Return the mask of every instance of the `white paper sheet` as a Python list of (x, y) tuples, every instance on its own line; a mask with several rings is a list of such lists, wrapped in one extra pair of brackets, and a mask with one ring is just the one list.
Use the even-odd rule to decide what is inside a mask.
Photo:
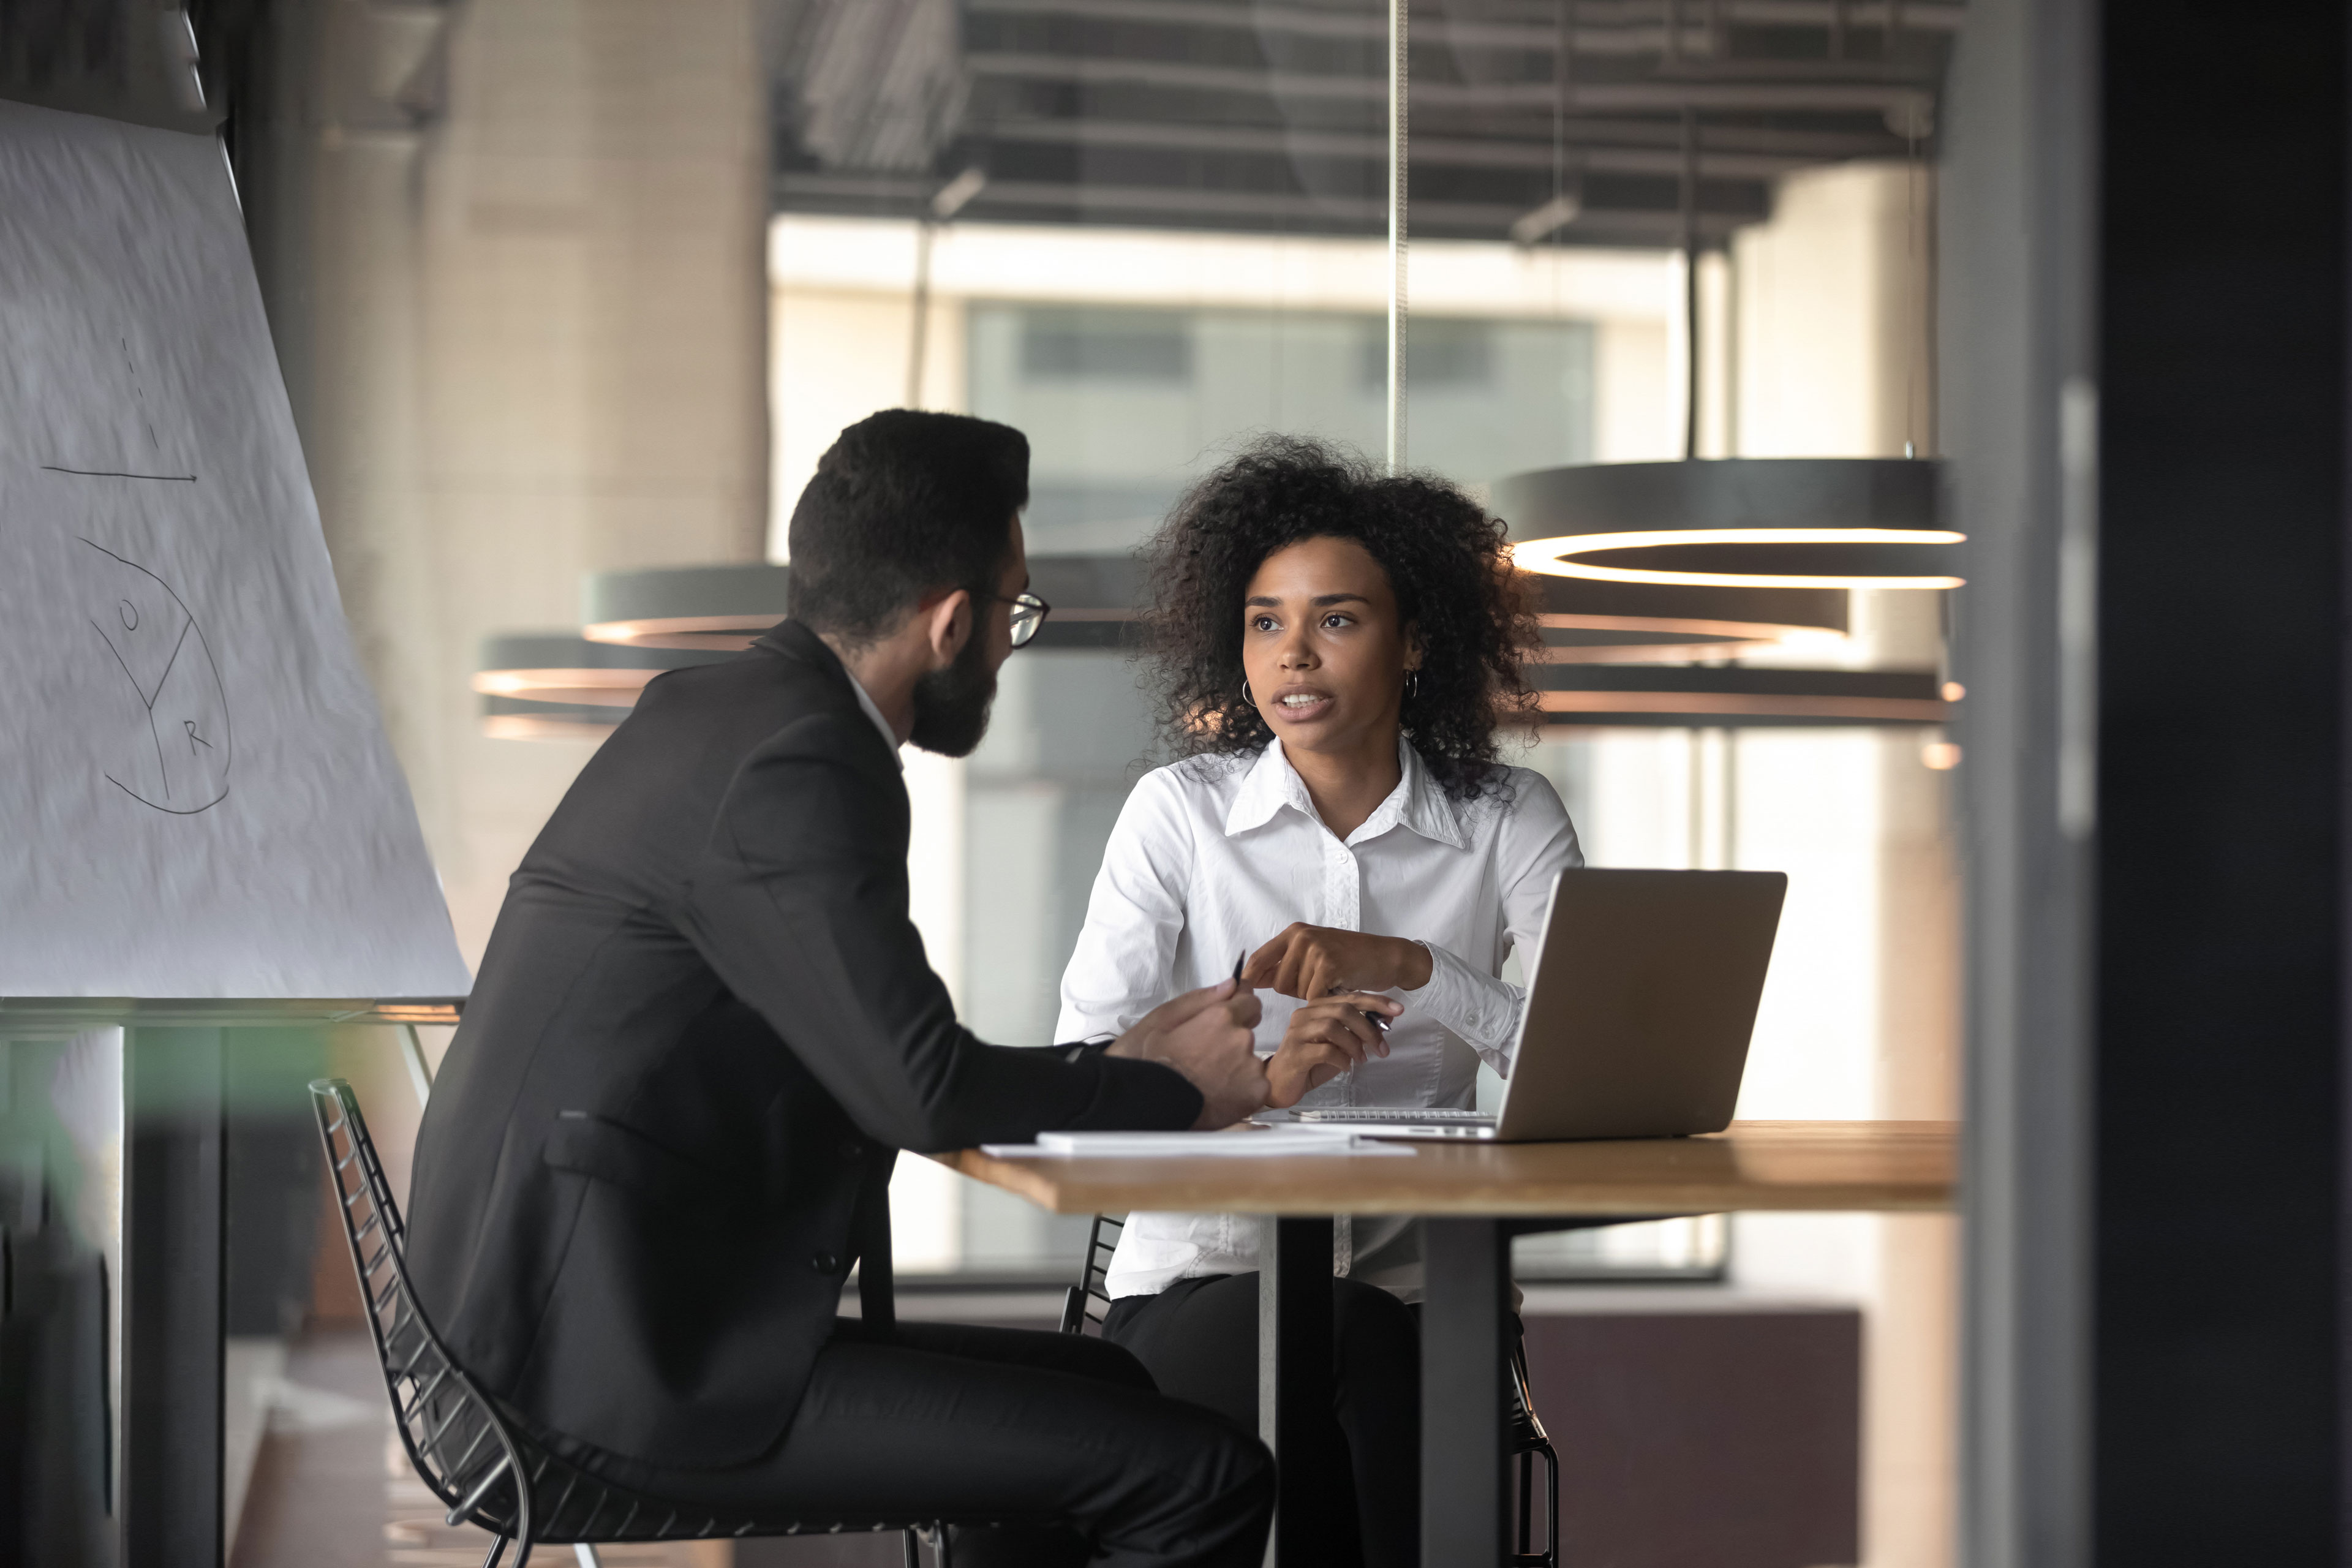
[(1177, 1157), (1255, 1158), (1357, 1155), (1412, 1155), (1416, 1152), (1408, 1144), (1382, 1142), (1347, 1131), (1286, 1129), (1244, 1131), (1114, 1131), (1045, 1132), (1031, 1145), (982, 1145), (982, 1152), (994, 1157), (1153, 1158)]
[(350, 642), (221, 150), (212, 140), (0, 101), (0, 996), (314, 998), (451, 995), (469, 986), (406, 790)]

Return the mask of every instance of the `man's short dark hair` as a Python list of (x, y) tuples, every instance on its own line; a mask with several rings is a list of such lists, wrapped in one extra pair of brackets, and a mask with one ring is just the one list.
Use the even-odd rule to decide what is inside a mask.
[(940, 588), (992, 592), (1009, 551), (1012, 519), (1028, 502), (1028, 443), (1021, 431), (968, 416), (899, 409), (877, 413), (846, 428), (824, 456), (796, 505), (789, 524), (788, 615), (811, 628), (856, 646), (888, 634), (925, 594)]

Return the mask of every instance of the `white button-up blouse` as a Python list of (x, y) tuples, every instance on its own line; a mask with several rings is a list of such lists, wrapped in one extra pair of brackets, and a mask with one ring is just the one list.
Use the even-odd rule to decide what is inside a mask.
[[(1389, 1057), (1370, 1058), (1307, 1094), (1301, 1105), (1470, 1106), (1481, 1058), (1507, 1077), (1524, 991), (1498, 978), (1513, 947), (1535, 945), (1558, 872), (1583, 862), (1573, 826), (1550, 783), (1529, 770), (1509, 767), (1498, 790), (1465, 802), (1449, 798), (1408, 742), (1400, 741), (1401, 783), (1344, 842), (1325, 826), (1277, 739), (1255, 756), (1195, 756), (1146, 774), (1132, 790), (1110, 838), (1065, 981), (1056, 1039), (1073, 1040), (1122, 1034), (1161, 1000), (1231, 975), (1236, 960), (1296, 922), (1419, 940), (1432, 953), (1432, 977), (1420, 990), (1391, 992), (1405, 1005), (1388, 1035)], [(1136, 1214), (1126, 1226), (1108, 1276), (1112, 1296), (1156, 1293), (1179, 1279), (1255, 1268), (1256, 1224), (1227, 1215)], [(1336, 1268), (1417, 1300), (1420, 1281), (1418, 1233), (1401, 1218), (1364, 1218), (1337, 1226)], [(1256, 1048), (1271, 1056), (1299, 1001), (1265, 991)]]

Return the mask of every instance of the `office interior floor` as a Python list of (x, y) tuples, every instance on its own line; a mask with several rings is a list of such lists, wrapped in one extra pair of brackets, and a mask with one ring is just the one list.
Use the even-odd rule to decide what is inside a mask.
[[(1850, 1308), (1749, 1300), (1727, 1291), (1604, 1289), (1562, 1292), (1551, 1310), (1531, 1297), (1528, 1347), (1538, 1406), (1562, 1457), (1563, 1562), (1574, 1568), (1818, 1568), (1858, 1560), (1861, 1318)], [(477, 1568), (488, 1542), (477, 1531), (449, 1529), (394, 1443), (372, 1352), (361, 1328), (316, 1327), (289, 1346), (281, 1364), (239, 1373), (268, 1380), (257, 1405), (266, 1414), (229, 1563), (242, 1568)], [(900, 1568), (897, 1536), (605, 1548), (607, 1568)], [(946, 1317), (953, 1300), (924, 1305)], [(570, 1553), (533, 1557), (551, 1568)]]

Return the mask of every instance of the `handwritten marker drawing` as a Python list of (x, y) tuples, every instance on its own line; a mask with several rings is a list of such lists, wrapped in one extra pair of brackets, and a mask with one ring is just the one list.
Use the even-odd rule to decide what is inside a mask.
[(44, 463), (39, 466), (46, 471), (79, 477), (195, 483), (196, 474), (143, 470), (147, 468), (167, 468), (171, 466), (165, 458), (137, 364), (127, 337), (118, 337), (123, 364), (124, 381), (130, 395), (130, 406), (146, 437), (148, 461), (143, 464), (137, 458), (125, 458), (121, 468), (80, 468), (59, 463)]
[(190, 816), (215, 805), (228, 795), (233, 743), (226, 689), (200, 623), (172, 586), (157, 574), (86, 538), (80, 542), (105, 558), (97, 574), (111, 600), (90, 605), (89, 623), (137, 707), (123, 706), (112, 764), (103, 776), (122, 792), (156, 811)]

